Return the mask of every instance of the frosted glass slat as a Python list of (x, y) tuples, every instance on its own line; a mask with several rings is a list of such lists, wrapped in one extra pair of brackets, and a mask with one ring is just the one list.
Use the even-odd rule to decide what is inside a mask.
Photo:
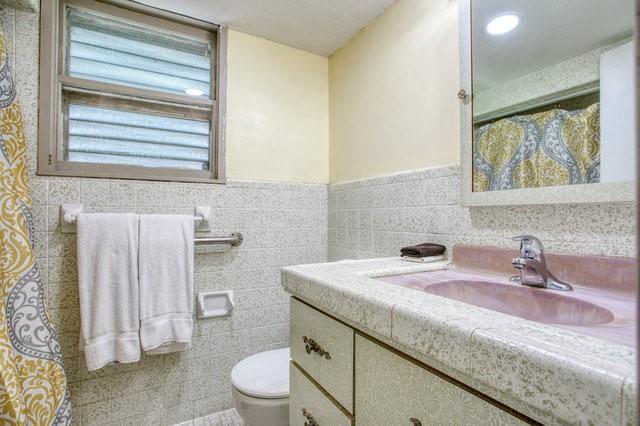
[(203, 163), (208, 161), (208, 149), (188, 148), (177, 146), (169, 146), (157, 144), (140, 143), (103, 138), (94, 138), (75, 136), (69, 136), (69, 152), (80, 152), (110, 154), (126, 155), (134, 157), (147, 157), (194, 161), (199, 161)]
[(158, 91), (184, 94), (186, 89), (191, 88), (200, 90), (204, 94), (208, 94), (209, 90), (209, 85), (199, 81), (191, 80), (164, 74), (136, 69), (78, 58), (71, 57), (69, 65), (69, 75), (71, 76), (87, 78), (119, 84), (138, 87), (142, 85)]
[(155, 115), (109, 109), (75, 104), (69, 105), (69, 118), (77, 120), (86, 120), (95, 122), (145, 127), (156, 129), (205, 135), (209, 135), (209, 122), (194, 120), (169, 117), (163, 117), (161, 121)]
[(73, 136), (100, 137), (104, 138), (121, 139), (136, 142), (145, 142), (168, 145), (181, 145), (179, 146), (202, 148), (207, 149), (209, 144), (208, 135), (197, 135), (144, 128), (140, 128), (125, 126), (114, 124), (106, 124), (73, 120), (69, 120), (68, 129), (68, 135)]
[(203, 170), (201, 162), (196, 162), (172, 160), (138, 157), (131, 157), (114, 155), (110, 155), (90, 153), (82, 153), (70, 152), (68, 160), (72, 162), (81, 162), (107, 164), (127, 165), (134, 166), (139, 166), (155, 168), (159, 167), (195, 170)]
[(157, 44), (147, 43), (129, 38), (109, 34), (80, 27), (75, 26), (72, 19), (70, 31), (70, 40), (80, 42), (121, 52), (134, 54), (160, 60), (210, 70), (210, 59), (207, 57), (162, 46)]
[(163, 61), (157, 58), (149, 58), (137, 54), (123, 53), (116, 50), (103, 48), (87, 44), (76, 42), (70, 43), (70, 57), (114, 64), (118, 64), (122, 66), (167, 74), (198, 81), (208, 84), (210, 77), (210, 70), (185, 65), (177, 64), (174, 62)]

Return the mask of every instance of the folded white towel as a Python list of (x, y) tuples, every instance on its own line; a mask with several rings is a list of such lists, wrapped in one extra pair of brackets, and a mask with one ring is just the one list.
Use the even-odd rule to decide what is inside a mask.
[(138, 214), (81, 214), (77, 221), (77, 250), (81, 327), (80, 347), (84, 350), (88, 370), (92, 371), (114, 362), (125, 363), (138, 361), (140, 357), (139, 326), (138, 249)]
[(403, 260), (404, 260), (412, 262), (423, 263), (427, 263), (439, 261), (446, 259), (444, 255), (421, 257), (403, 256), (405, 255), (399, 257)]
[(187, 350), (191, 345), (192, 328), (194, 249), (194, 223), (193, 216), (171, 215), (140, 215), (139, 277), (140, 281), (140, 339), (144, 352), (155, 354)]

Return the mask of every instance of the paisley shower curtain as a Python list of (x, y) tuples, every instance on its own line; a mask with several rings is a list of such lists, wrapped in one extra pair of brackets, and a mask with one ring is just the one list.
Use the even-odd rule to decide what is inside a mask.
[(71, 410), (67, 385), (59, 343), (45, 312), (43, 289), (33, 250), (33, 220), (30, 210), (31, 201), (25, 152), (26, 146), (21, 110), (16, 98), (16, 89), (7, 58), (4, 37), (0, 29), (0, 365), (0, 425), (65, 425), (71, 423)]
[(481, 126), (474, 131), (473, 146), (473, 192), (600, 182), (600, 121), (599, 104), (595, 103), (587, 108), (575, 111), (557, 109), (531, 114), (514, 116)]

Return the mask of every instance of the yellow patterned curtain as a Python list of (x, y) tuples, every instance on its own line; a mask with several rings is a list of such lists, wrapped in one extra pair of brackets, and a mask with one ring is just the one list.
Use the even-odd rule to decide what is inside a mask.
[(30, 209), (31, 202), (25, 151), (26, 147), (21, 110), (16, 98), (16, 89), (7, 58), (4, 37), (0, 30), (0, 274), (0, 425), (65, 425), (71, 423), (71, 410), (67, 385), (59, 343), (45, 312), (43, 290), (33, 251), (33, 220)]
[(556, 109), (528, 115), (520, 115), (504, 119), (482, 126), (475, 130), (473, 141), (473, 192), (600, 182), (600, 145), (599, 104), (596, 103), (583, 110), (571, 111)]

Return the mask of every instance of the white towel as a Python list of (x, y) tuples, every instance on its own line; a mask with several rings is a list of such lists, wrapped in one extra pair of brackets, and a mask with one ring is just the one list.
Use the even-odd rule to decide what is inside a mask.
[(84, 350), (88, 370), (92, 371), (114, 362), (125, 363), (138, 361), (140, 357), (139, 326), (138, 249), (138, 228), (139, 216), (134, 214), (80, 214), (77, 221), (77, 251), (81, 325), (80, 347)]
[(140, 338), (143, 350), (151, 354), (174, 352), (188, 349), (191, 345), (192, 330), (194, 249), (194, 223), (193, 216), (171, 215), (140, 215), (139, 275), (140, 283)]
[(433, 256), (423, 257), (418, 257), (406, 256), (402, 255), (399, 257), (403, 260), (412, 262), (423, 263), (427, 263), (439, 261), (446, 259), (444, 255)]

